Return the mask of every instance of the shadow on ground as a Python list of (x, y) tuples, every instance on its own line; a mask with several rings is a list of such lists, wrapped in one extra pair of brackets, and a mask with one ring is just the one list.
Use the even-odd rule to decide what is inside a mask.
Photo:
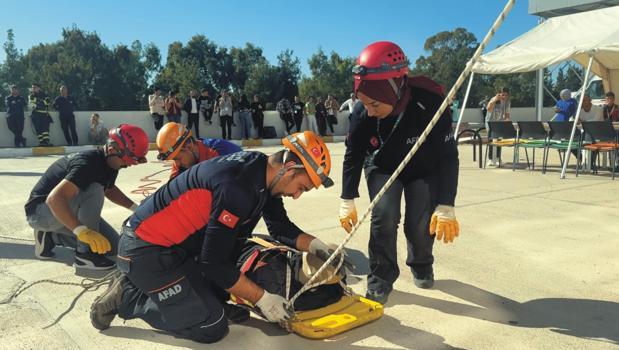
[[(286, 348), (305, 349), (313, 348), (318, 346), (322, 349), (332, 349), (336, 350), (356, 348), (367, 349), (370, 345), (364, 344), (364, 340), (379, 334), (382, 342), (388, 342), (396, 346), (408, 349), (412, 347), (423, 349), (457, 349), (445, 343), (443, 337), (404, 325), (398, 320), (386, 314), (380, 319), (372, 323), (344, 333), (326, 340), (310, 340), (287, 332), (276, 325), (254, 318), (240, 325), (231, 325), (232, 333), (235, 327), (247, 327), (259, 330), (264, 335), (270, 337), (269, 343), (272, 348), (279, 348), (277, 338), (282, 337), (279, 344), (286, 344)], [(211, 348), (212, 345), (196, 343), (185, 339), (179, 339), (165, 332), (154, 330), (149, 330), (131, 327), (114, 326), (102, 333), (109, 336), (121, 338), (146, 340), (155, 343), (194, 349)], [(228, 339), (224, 338), (221, 343), (222, 347)], [(252, 340), (248, 339), (246, 344), (251, 346)], [(376, 342), (376, 338), (371, 341)], [(238, 344), (238, 339), (234, 342)]]
[(0, 176), (35, 176), (39, 177), (43, 175), (43, 173), (37, 172), (0, 172)]
[(474, 318), (517, 327), (538, 328), (549, 328), (553, 331), (561, 334), (619, 345), (619, 303), (614, 302), (586, 299), (552, 298), (536, 299), (521, 303), (465, 283), (453, 280), (442, 280), (436, 282), (435, 289), (477, 305), (475, 306), (396, 291), (393, 292), (387, 307), (399, 305), (418, 305), (453, 315)]
[[(5, 242), (0, 242), (0, 259), (14, 259), (37, 260), (34, 254), (34, 243), (30, 244), (9, 243)], [(46, 261), (61, 263), (71, 266), (73, 262), (74, 254), (72, 250), (64, 248), (56, 247), (54, 250), (55, 257)]]

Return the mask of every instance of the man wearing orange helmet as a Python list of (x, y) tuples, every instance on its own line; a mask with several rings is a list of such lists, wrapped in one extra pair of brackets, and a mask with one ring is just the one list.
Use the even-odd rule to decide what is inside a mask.
[[(340, 210), (340, 222), (349, 233), (358, 221), (353, 199), (359, 196), (358, 192), (361, 170), (364, 169), (370, 197), (374, 198), (413, 146), (436, 112), (444, 99), (442, 87), (426, 77), (408, 77), (408, 60), (399, 46), (390, 42), (375, 42), (362, 51), (354, 68), (355, 93), (364, 105), (358, 104), (352, 113), (344, 160), (342, 199)], [(434, 238), (451, 243), (459, 233), (459, 225), (455, 217), (454, 208), (458, 176), (458, 153), (452, 130), (450, 111), (446, 110), (424, 143), (372, 211), (369, 246), (370, 268), (367, 294), (368, 298), (385, 303), (399, 274), (397, 259), (397, 230), (400, 219), (400, 206), (402, 193), (406, 201), (404, 224), (408, 253), (406, 262), (413, 274), (415, 285), (421, 288), (431, 288), (434, 282), (432, 249)]]
[(223, 155), (234, 153), (242, 150), (240, 147), (228, 141), (221, 139), (199, 138), (197, 139), (193, 138), (191, 130), (184, 126), (183, 124), (171, 122), (166, 124), (158, 133), (156, 141), (159, 153), (157, 158), (162, 161), (169, 160), (174, 160), (170, 179), (174, 178), (190, 167), (200, 162)]
[(25, 209), (28, 222), (35, 230), (35, 255), (41, 259), (50, 259), (55, 255), (52, 251), (55, 245), (63, 245), (76, 249), (74, 266), (81, 269), (104, 270), (113, 268), (115, 264), (103, 255), (109, 252), (114, 255), (117, 251), (118, 233), (101, 217), (101, 213), (105, 197), (119, 205), (132, 210), (138, 206), (115, 185), (119, 169), (138, 164), (145, 163), (148, 150), (148, 138), (145, 132), (135, 125), (123, 124), (110, 131), (106, 144), (103, 149), (90, 150), (68, 155), (59, 159), (52, 164), (34, 187), (26, 204)]
[(321, 186), (328, 187), (334, 184), (328, 176), (331, 168), (331, 161), (328, 149), (322, 140), (311, 132), (307, 131), (283, 138), (284, 150), (269, 156), (259, 152), (242, 151), (197, 164), (173, 179), (144, 201), (124, 224), (119, 245), (118, 268), (122, 273), (101, 296), (96, 299), (91, 308), (91, 323), (99, 330), (107, 329), (116, 315), (124, 319), (140, 318), (155, 328), (168, 331), (178, 336), (206, 343), (216, 342), (225, 336), (228, 330), (228, 320), (242, 321), (250, 317), (247, 311), (226, 303), (227, 292), (250, 302), (271, 322), (280, 322), (290, 317), (284, 298), (263, 289), (241, 274), (235, 264), (243, 243), (252, 233), (259, 220), (263, 217), (271, 236), (280, 242), (296, 249), (313, 253), (324, 261), (332, 252), (326, 244), (301, 230), (288, 219), (281, 196), (299, 198), (303, 193)]

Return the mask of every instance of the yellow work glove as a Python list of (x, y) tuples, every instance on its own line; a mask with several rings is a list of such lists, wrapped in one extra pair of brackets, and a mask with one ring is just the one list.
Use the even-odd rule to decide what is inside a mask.
[(341, 225), (349, 234), (357, 223), (358, 219), (357, 218), (357, 214), (354, 202), (354, 199), (342, 199), (341, 206), (340, 205), (339, 216)]
[(445, 243), (453, 242), (455, 238), (459, 236), (459, 224), (455, 216), (455, 212), (454, 207), (445, 205), (438, 205), (435, 210), (431, 218), (429, 230), (431, 235), (435, 236), (436, 240), (441, 240)]
[(111, 246), (109, 240), (100, 233), (96, 231), (92, 230), (82, 224), (81, 226), (76, 227), (73, 231), (79, 241), (88, 244), (92, 252), (100, 254), (103, 254), (111, 250)]

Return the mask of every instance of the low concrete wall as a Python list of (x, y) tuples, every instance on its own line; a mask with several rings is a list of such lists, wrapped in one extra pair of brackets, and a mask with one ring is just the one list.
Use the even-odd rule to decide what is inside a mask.
[[(144, 129), (150, 137), (151, 142), (154, 142), (157, 133), (149, 112), (145, 111), (109, 111), (105, 112), (97, 112), (108, 129), (122, 123), (134, 124)], [(75, 113), (78, 136), (80, 145), (88, 144), (88, 137), (89, 121), (92, 111), (81, 111)], [(202, 118), (199, 124), (201, 137), (220, 138), (221, 134), (218, 115), (214, 114), (212, 120), (214, 124), (208, 125)], [(52, 111), (51, 115), (54, 123), (50, 125), (50, 137), (53, 144), (59, 146), (67, 145), (61, 129), (58, 113)], [(5, 112), (0, 112), (0, 147), (13, 147), (13, 135), (8, 129)], [(285, 131), (284, 122), (279, 118), (279, 114), (275, 111), (265, 111), (264, 126), (274, 126), (279, 137), (283, 136)], [(35, 133), (29, 116), (30, 112), (26, 112), (25, 124), (23, 135), (27, 140), (28, 147), (39, 145)], [(339, 124), (334, 126), (335, 135), (345, 135), (348, 130), (348, 112), (343, 112), (338, 115)], [(241, 134), (239, 116), (235, 113), (234, 120), (237, 126), (232, 128), (232, 139), (240, 139)], [(182, 123), (187, 124), (187, 117), (183, 111)], [(302, 128), (307, 130), (307, 120), (304, 119)], [(252, 136), (256, 136), (256, 130), (252, 128)]]
[[(156, 132), (152, 119), (148, 111), (110, 111), (106, 112), (98, 112), (107, 129), (122, 123), (130, 123), (141, 127), (149, 134), (150, 140), (154, 142)], [(80, 145), (88, 144), (87, 138), (90, 115), (94, 112), (89, 111), (85, 112), (75, 112), (76, 123)], [(221, 137), (218, 114), (215, 114), (212, 119), (214, 124), (209, 125), (200, 119), (200, 136), (204, 137), (217, 138)], [(50, 127), (50, 135), (52, 143), (57, 146), (67, 145), (60, 127), (60, 123), (57, 112), (51, 112), (54, 122)], [(0, 147), (13, 147), (13, 135), (8, 129), (6, 122), (6, 113), (0, 111)], [(285, 129), (283, 121), (279, 118), (279, 114), (274, 111), (265, 111), (264, 126), (274, 126), (278, 136), (283, 136)], [(529, 108), (512, 108), (512, 121), (536, 121), (535, 108)], [(34, 128), (30, 120), (29, 113), (27, 111), (23, 135), (27, 140), (27, 146), (38, 146), (38, 141), (34, 133)], [(339, 124), (335, 126), (335, 135), (346, 135), (348, 128), (348, 112), (343, 112), (338, 115)], [(466, 109), (463, 118), (463, 122), (482, 122), (481, 109)], [(240, 123), (235, 113), (234, 119), (237, 126), (233, 128), (232, 135), (233, 139), (241, 139)], [(542, 115), (542, 121), (548, 121), (554, 114), (553, 108), (544, 108)], [(183, 112), (182, 123), (187, 123), (187, 117)], [(307, 121), (303, 120), (303, 129), (307, 129)], [(252, 127), (252, 135), (256, 136), (256, 131)], [(456, 111), (456, 116), (459, 116), (459, 111)]]

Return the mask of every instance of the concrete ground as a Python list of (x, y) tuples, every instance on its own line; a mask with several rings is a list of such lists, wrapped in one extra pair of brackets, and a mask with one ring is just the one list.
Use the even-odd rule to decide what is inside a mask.
[[(79, 287), (44, 283), (33, 286), (11, 302), (0, 304), (0, 349), (132, 349), (195, 348), (242, 349), (258, 345), (270, 349), (367, 349), (435, 349), (452, 348), (477, 349), (619, 349), (619, 275), (617, 215), (619, 208), (619, 180), (613, 181), (604, 173), (575, 177), (571, 168), (567, 180), (560, 180), (556, 167), (546, 174), (521, 168), (514, 172), (507, 168), (481, 170), (473, 163), (471, 147), (462, 145), (457, 211), (462, 235), (451, 245), (436, 242), (435, 249), (436, 288), (427, 291), (415, 288), (405, 263), (405, 237), (400, 234), (399, 257), (402, 273), (386, 306), (384, 318), (326, 341), (307, 340), (255, 318), (243, 325), (232, 325), (230, 334), (218, 345), (201, 345), (152, 330), (144, 322), (115, 320), (109, 330), (100, 333), (89, 324), (88, 307), (101, 290), (87, 293), (73, 305), (73, 298), (83, 290)], [(33, 253), (32, 232), (25, 220), (23, 206), (31, 188), (45, 170), (58, 156), (0, 159), (0, 230), (0, 302), (21, 285), (42, 279), (52, 279), (62, 282), (78, 282), (82, 279), (74, 276), (71, 252), (58, 250), (57, 261), (37, 261)], [(339, 203), (341, 165), (344, 149), (343, 143), (331, 144), (336, 184), (333, 189), (312, 191), (296, 201), (287, 201), (287, 209), (294, 223), (327, 241), (338, 242), (344, 237), (337, 219)], [(157, 187), (160, 183), (139, 181), (145, 176), (162, 171), (149, 179), (165, 179), (168, 173), (160, 162), (124, 169), (118, 179), (118, 186), (128, 193), (142, 186)], [(352, 287), (359, 293), (365, 293), (365, 275), (368, 271), (366, 255), (369, 225), (365, 222), (349, 246), (349, 253), (356, 262), (359, 279), (352, 278)], [(129, 212), (107, 202), (102, 215), (117, 228)], [(362, 180), (361, 196), (356, 206), (362, 213), (368, 204), (367, 191)], [(46, 327), (71, 307), (71, 311), (56, 324)], [(137, 201), (144, 197), (138, 190), (130, 196)], [(269, 153), (277, 148), (265, 147), (259, 150)], [(558, 158), (552, 155), (551, 163), (557, 164)], [(148, 159), (156, 159), (152, 151)], [(511, 157), (510, 150), (503, 157)], [(258, 231), (265, 232), (263, 224)]]

